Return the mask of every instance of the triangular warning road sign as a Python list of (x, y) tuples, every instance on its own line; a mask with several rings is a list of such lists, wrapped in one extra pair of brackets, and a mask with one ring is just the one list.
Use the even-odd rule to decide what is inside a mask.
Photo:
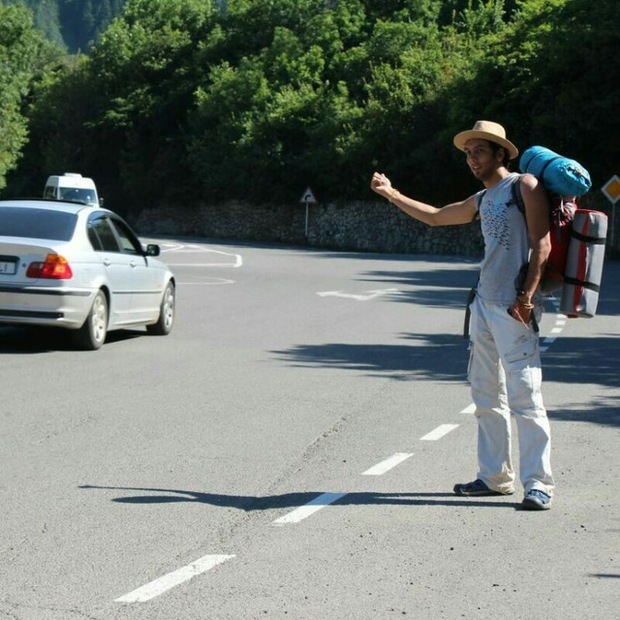
[(300, 200), (300, 202), (307, 204), (313, 204), (317, 202), (315, 197), (311, 189), (308, 187), (305, 191)]

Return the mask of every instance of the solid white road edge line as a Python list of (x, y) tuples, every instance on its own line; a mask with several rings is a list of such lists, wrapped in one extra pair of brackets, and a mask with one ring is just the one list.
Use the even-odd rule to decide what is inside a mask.
[(241, 264), (233, 264), (211, 263), (186, 263), (170, 262), (166, 263), (171, 267), (210, 267), (233, 268), (238, 268)]
[[(184, 281), (180, 284), (183, 286), (206, 286), (217, 285), (234, 284), (236, 280), (231, 280), (219, 278), (207, 278), (203, 281), (198, 281), (194, 282), (190, 281)], [(174, 267), (176, 265), (170, 265)]]
[[(234, 258), (234, 263), (230, 264), (204, 263), (199, 266), (216, 266), (237, 268), (243, 266), (243, 259), (241, 255), (217, 250), (198, 245), (192, 245), (164, 243), (160, 243), (160, 246), (167, 246), (166, 249), (162, 249), (162, 253), (207, 253), (213, 253)], [(193, 266), (197, 264), (189, 264), (185, 266)]]
[(192, 563), (175, 571), (161, 577), (121, 597), (115, 599), (115, 602), (126, 603), (131, 603), (144, 602), (154, 598), (190, 579), (209, 570), (231, 558), (236, 557), (233, 555), (207, 555)]
[(363, 472), (362, 475), (373, 476), (377, 476), (385, 474), (388, 471), (392, 469), (413, 455), (412, 453), (397, 453)]
[(315, 513), (326, 506), (331, 504), (348, 494), (346, 493), (324, 493), (306, 504), (275, 520), (271, 525), (282, 525), (299, 522)]
[(420, 438), (420, 440), (427, 441), (435, 441), (441, 438), (459, 426), (458, 424), (442, 424), (435, 429), (429, 433)]

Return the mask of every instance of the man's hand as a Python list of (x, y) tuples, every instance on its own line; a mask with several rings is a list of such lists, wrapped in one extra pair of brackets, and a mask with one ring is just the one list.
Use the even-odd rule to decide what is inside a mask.
[(392, 196), (394, 190), (393, 190), (390, 179), (382, 173), (375, 172), (372, 177), (370, 186), (372, 190), (376, 193), (389, 200)]
[(527, 304), (525, 305), (517, 300), (509, 307), (508, 312), (515, 320), (517, 320), (527, 327), (531, 321), (532, 316), (533, 304)]

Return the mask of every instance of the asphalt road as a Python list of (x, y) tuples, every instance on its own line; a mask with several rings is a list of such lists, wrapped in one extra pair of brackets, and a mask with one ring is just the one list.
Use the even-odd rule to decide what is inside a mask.
[(190, 241), (159, 240), (178, 279), (177, 323), (170, 337), (147, 336), (144, 330), (114, 332), (99, 352), (73, 352), (59, 335), (1, 328), (0, 475), (0, 618), (14, 620), (276, 620), (491, 619), (612, 619), (620, 617), (619, 511), (620, 263), (608, 261), (597, 318), (564, 320), (551, 299), (541, 327), (546, 401), (551, 420), (557, 493), (553, 509), (545, 513), (520, 511), (521, 492), (511, 497), (462, 498), (452, 495), (453, 484), (476, 477), (476, 428), (465, 377), (467, 346), (461, 335), (465, 297), (476, 276), (476, 263), (449, 258), (376, 255)]

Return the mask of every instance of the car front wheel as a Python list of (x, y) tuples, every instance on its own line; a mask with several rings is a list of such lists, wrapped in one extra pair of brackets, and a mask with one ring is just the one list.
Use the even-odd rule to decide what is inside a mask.
[(148, 333), (154, 335), (165, 335), (169, 334), (173, 327), (175, 315), (175, 285), (171, 280), (167, 285), (164, 292), (161, 303), (159, 316), (157, 322), (146, 327)]
[(105, 341), (107, 333), (108, 317), (108, 306), (107, 299), (103, 291), (99, 290), (95, 296), (91, 309), (86, 320), (80, 329), (74, 333), (74, 340), (77, 346), (84, 350), (96, 350), (100, 348)]

